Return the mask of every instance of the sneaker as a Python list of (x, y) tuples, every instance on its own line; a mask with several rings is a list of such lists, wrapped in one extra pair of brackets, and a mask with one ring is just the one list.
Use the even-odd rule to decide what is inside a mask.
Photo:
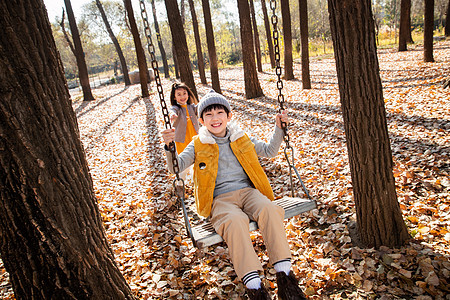
[(247, 294), (249, 299), (252, 300), (271, 300), (271, 298), (268, 292), (262, 283), (261, 286), (259, 289), (247, 289)]
[(284, 300), (306, 300), (306, 297), (298, 285), (298, 281), (293, 274), (292, 270), (287, 276), (284, 272), (278, 272), (276, 273), (278, 289), (278, 295), (279, 299)]

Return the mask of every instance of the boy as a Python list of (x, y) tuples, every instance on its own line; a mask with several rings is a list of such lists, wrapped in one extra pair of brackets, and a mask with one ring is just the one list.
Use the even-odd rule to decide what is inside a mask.
[[(247, 136), (236, 124), (230, 123), (232, 116), (231, 107), (225, 97), (212, 90), (203, 97), (198, 105), (199, 122), (203, 125), (194, 139), (178, 157), (180, 172), (194, 163), (194, 189), (197, 211), (202, 217), (208, 217), (216, 231), (227, 243), (233, 265), (238, 276), (246, 286), (249, 299), (270, 299), (270, 296), (262, 283), (258, 273), (262, 266), (253, 248), (249, 232), (249, 218), (257, 222), (268, 252), (269, 258), (277, 273), (278, 295), (280, 299), (306, 299), (291, 270), (290, 253), (283, 222), (284, 216), (284, 209), (270, 201), (274, 198), (269, 182), (258, 160), (258, 155), (269, 157), (276, 156), (284, 137), (281, 122), (289, 123), (285, 112), (276, 116), (276, 127), (270, 142), (266, 143)], [(166, 146), (174, 139), (174, 129), (167, 129), (161, 132)], [(169, 168), (173, 173), (171, 152), (166, 151)]]

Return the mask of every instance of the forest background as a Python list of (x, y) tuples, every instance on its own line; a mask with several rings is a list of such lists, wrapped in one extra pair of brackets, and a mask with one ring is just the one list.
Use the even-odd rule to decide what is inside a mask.
[[(95, 1), (86, 1), (82, 5), (76, 4), (78, 14), (76, 17), (85, 55), (86, 62), (93, 85), (98, 85), (101, 80), (110, 79), (114, 76), (114, 69), (119, 75), (120, 67), (116, 52), (99, 14)], [(241, 38), (239, 32), (239, 22), (236, 2), (231, 0), (222, 1), (218, 0), (211, 0), (210, 5), (219, 67), (223, 68), (242, 65)], [(327, 0), (308, 0), (309, 56), (333, 57), (333, 49), (328, 14)], [(400, 0), (372, 0), (377, 36), (378, 48), (395, 47), (398, 42), (398, 33), (400, 14)], [(129, 29), (122, 1), (104, 0), (102, 3), (113, 30), (123, 51), (128, 67), (130, 71), (138, 69), (133, 38)], [(70, 87), (76, 87), (78, 70), (75, 57), (68, 46), (60, 25), (62, 17), (63, 1), (45, 0), (46, 4), (54, 5), (59, 1), (61, 5), (58, 9), (52, 6), (50, 19), (55, 40), (63, 62), (66, 78)], [(171, 75), (175, 74), (172, 46), (172, 39), (163, 1), (155, 1), (161, 38), (167, 57)], [(411, 5), (411, 25), (413, 41), (417, 43), (423, 42), (424, 14), (424, 0), (412, 0)], [(187, 1), (181, 1), (180, 9), (184, 22), (184, 27), (191, 61), (195, 69), (198, 65), (192, 21)], [(301, 51), (299, 9), (297, 1), (289, 1), (291, 15), (293, 47), (293, 58), (299, 60)], [(258, 30), (261, 42), (261, 48), (262, 60), (268, 68), (269, 56), (260, 0), (254, 2)], [(436, 36), (443, 35), (448, 0), (435, 0), (435, 24)], [(204, 59), (206, 68), (208, 68), (208, 57), (204, 22), (200, 1), (194, 1), (197, 12)], [(134, 0), (133, 5), (138, 26), (143, 37), (143, 27), (140, 19), (139, 2)], [(280, 33), (281, 57), (283, 57), (283, 37)], [(156, 59), (161, 62), (161, 52), (156, 51)], [(66, 16), (66, 31), (70, 36), (70, 32)], [(151, 11), (151, 3), (147, 2), (147, 10)], [(159, 63), (160, 72), (163, 73), (162, 63)], [(280, 5), (278, 5), (278, 15), (281, 16)], [(151, 28), (154, 28), (150, 17)], [(60, 14), (56, 14), (59, 8)]]

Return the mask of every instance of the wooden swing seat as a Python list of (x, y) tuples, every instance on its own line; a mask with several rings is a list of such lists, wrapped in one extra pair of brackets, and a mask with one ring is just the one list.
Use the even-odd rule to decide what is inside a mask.
[[(285, 209), (285, 219), (288, 219), (292, 217), (311, 210), (316, 208), (316, 203), (313, 199), (303, 198), (284, 197), (273, 201)], [(197, 247), (201, 249), (219, 243), (223, 241), (222, 237), (218, 234), (217, 234), (209, 221), (204, 221), (201, 225), (193, 226), (192, 229), (193, 239)], [(256, 221), (250, 221), (249, 226), (250, 231), (256, 230), (258, 227)]]

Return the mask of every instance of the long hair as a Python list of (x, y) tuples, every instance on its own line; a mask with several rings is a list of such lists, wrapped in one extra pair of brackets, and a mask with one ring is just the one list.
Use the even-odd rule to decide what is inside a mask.
[(180, 88), (182, 88), (186, 90), (188, 94), (189, 97), (188, 98), (187, 104), (197, 104), (198, 102), (195, 96), (191, 90), (185, 83), (181, 82), (176, 82), (172, 84), (172, 87), (170, 97), (170, 102), (173, 107), (175, 105), (179, 107), (179, 105), (176, 100), (175, 97), (175, 91)]

